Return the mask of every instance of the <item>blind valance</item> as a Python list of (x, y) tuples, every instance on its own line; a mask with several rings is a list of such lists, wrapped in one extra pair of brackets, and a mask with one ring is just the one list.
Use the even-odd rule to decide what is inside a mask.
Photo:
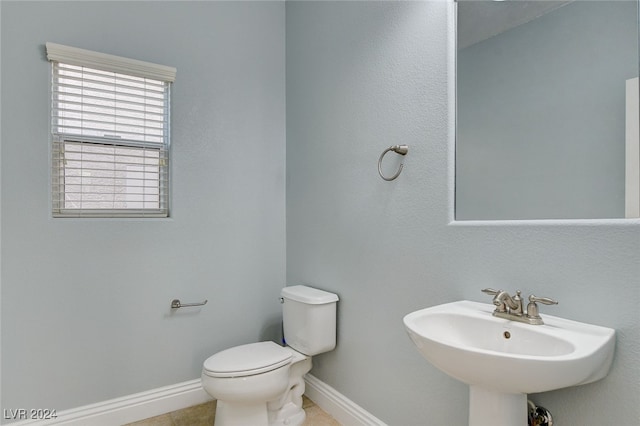
[(46, 43), (47, 59), (50, 61), (60, 62), (72, 65), (82, 66), (104, 71), (110, 71), (145, 78), (149, 78), (169, 82), (175, 81), (176, 73), (176, 68), (152, 63), (83, 49), (48, 42)]

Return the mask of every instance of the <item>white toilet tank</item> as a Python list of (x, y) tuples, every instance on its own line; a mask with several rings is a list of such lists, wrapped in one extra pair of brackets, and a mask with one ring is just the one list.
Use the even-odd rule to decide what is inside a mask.
[(283, 301), (283, 320), (284, 336), (286, 344), (297, 351), (309, 356), (315, 355), (333, 350), (336, 345), (336, 307), (338, 298), (336, 294), (302, 285), (297, 285), (283, 288), (281, 294)]

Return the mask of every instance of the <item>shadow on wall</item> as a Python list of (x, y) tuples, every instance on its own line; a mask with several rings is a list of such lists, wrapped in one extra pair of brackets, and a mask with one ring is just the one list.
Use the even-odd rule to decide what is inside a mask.
[(260, 331), (259, 340), (262, 341), (273, 341), (282, 344), (283, 342), (283, 328), (282, 319), (281, 315), (277, 315), (269, 318), (265, 320)]

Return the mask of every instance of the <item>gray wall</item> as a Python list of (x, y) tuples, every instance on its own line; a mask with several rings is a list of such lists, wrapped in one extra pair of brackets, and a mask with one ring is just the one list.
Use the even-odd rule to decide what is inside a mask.
[[(288, 2), (287, 6), (287, 282), (305, 282), (340, 294), (337, 350), (315, 358), (312, 373), (391, 425), (466, 426), (468, 397), (466, 386), (441, 373), (420, 356), (403, 329), (402, 317), (413, 310), (459, 299), (489, 301), (479, 290), (488, 286), (554, 297), (560, 301), (559, 306), (545, 307), (542, 312), (616, 328), (618, 341), (614, 365), (608, 377), (598, 383), (532, 396), (535, 401), (551, 410), (558, 424), (568, 426), (635, 425), (640, 417), (640, 368), (640, 318), (640, 221), (490, 222), (453, 223), (452, 134), (452, 70), (447, 61), (447, 39), (452, 28), (447, 2)], [(401, 176), (395, 182), (385, 182), (377, 175), (376, 162), (383, 148), (405, 142), (411, 147)]]
[[(218, 349), (276, 334), (281, 309), (273, 298), (284, 281), (284, 3), (13, 3), (1, 2), (2, 81), (2, 257), (2, 407), (74, 407), (199, 377), (202, 359)], [(618, 329), (617, 355), (609, 378), (594, 384), (532, 397), (566, 425), (636, 424), (640, 415), (639, 328), (640, 222), (452, 223), (450, 68), (447, 64), (448, 6), (443, 2), (298, 2), (286, 4), (287, 152), (287, 283), (308, 283), (340, 294), (338, 348), (314, 359), (314, 374), (391, 425), (466, 425), (467, 388), (423, 361), (404, 331), (401, 317), (412, 310), (458, 299), (486, 300), (478, 290), (488, 285), (557, 297), (562, 304), (548, 309), (549, 313)], [(174, 88), (173, 169), (173, 218), (154, 221), (52, 220), (49, 213), (48, 69), (41, 47), (46, 40), (177, 66), (179, 76)], [(395, 143), (409, 143), (410, 149), (401, 178), (389, 184), (377, 177), (376, 162), (381, 150)], [(211, 300), (203, 310), (170, 315), (167, 305), (173, 297)], [(158, 17), (166, 28), (140, 31), (137, 23)], [(100, 16), (99, 24), (82, 25), (84, 16)]]
[[(2, 408), (54, 408), (62, 410), (200, 377), (203, 359), (226, 347), (278, 335), (281, 308), (276, 296), (285, 282), (285, 25), (284, 2), (1, 2), (2, 100), (2, 398)], [(178, 67), (177, 79), (172, 92), (172, 218), (160, 220), (94, 220), (52, 219), (50, 214), (49, 109), (50, 68), (43, 52), (47, 41)], [(210, 300), (206, 307), (170, 313), (169, 304), (175, 296), (185, 301)]]
[(532, 21), (462, 50), (458, 54), (456, 184), (456, 218), (463, 220), (475, 219), (624, 218), (625, 142), (625, 80), (638, 76), (638, 1), (587, 1), (570, 4)]

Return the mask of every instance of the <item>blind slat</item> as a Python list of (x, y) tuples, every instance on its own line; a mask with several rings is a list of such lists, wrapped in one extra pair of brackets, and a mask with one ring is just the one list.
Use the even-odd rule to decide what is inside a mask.
[[(165, 123), (163, 121), (159, 122), (153, 122), (150, 120), (115, 116), (110, 122), (106, 122), (100, 118), (108, 118), (111, 116), (105, 115), (97, 115), (92, 113), (88, 114), (84, 113), (74, 113), (73, 115), (80, 115), (80, 117), (62, 116), (55, 114), (52, 116), (57, 122), (57, 126), (62, 127), (75, 127), (102, 130), (110, 130), (115, 131), (119, 128), (128, 127), (139, 129), (141, 133), (156, 132), (163, 132)], [(136, 132), (127, 132), (131, 134)], [(77, 126), (79, 122), (81, 125)]]
[(83, 119), (75, 119), (67, 118), (62, 120), (64, 124), (58, 124), (59, 133), (72, 133), (71, 130), (77, 130), (77, 134), (90, 134), (101, 133), (105, 136), (109, 135), (113, 137), (121, 135), (126, 139), (138, 139), (143, 140), (151, 138), (155, 140), (163, 137), (163, 128), (125, 123), (106, 123), (95, 120)]
[(137, 87), (137, 84), (143, 80), (148, 87), (154, 86), (158, 91), (162, 92), (165, 82), (150, 78), (130, 77), (123, 74), (118, 74), (117, 77), (112, 73), (102, 71), (96, 71), (89, 68), (77, 66), (72, 66), (61, 63), (58, 66), (59, 71), (58, 76), (59, 79), (71, 79), (82, 80), (88, 83), (100, 83), (100, 84), (111, 81), (121, 85), (129, 85)]
[[(146, 100), (148, 102), (162, 102), (162, 97), (164, 92), (157, 92), (139, 87), (135, 90), (127, 89), (127, 88), (115, 85), (109, 85), (106, 84), (98, 87), (94, 86), (88, 86), (80, 84), (77, 85), (58, 82), (56, 93), (73, 96), (92, 93), (94, 98), (110, 100), (113, 97), (119, 96), (123, 98), (140, 99)], [(111, 86), (111, 89), (104, 88), (107, 86)], [(140, 86), (144, 86), (143, 82)]]
[[(79, 111), (83, 111), (107, 115), (114, 110), (111, 106), (105, 106), (101, 104), (89, 104), (65, 99), (64, 101), (65, 105), (57, 107), (54, 112), (60, 113), (61, 112), (77, 113)], [(121, 115), (130, 114), (133, 118), (143, 113), (145, 116), (158, 117), (152, 119), (164, 122), (164, 111), (157, 107), (150, 105), (139, 105), (141, 108), (128, 108), (124, 106), (118, 107), (118, 111)], [(134, 105), (123, 102), (123, 104), (128, 104), (128, 106), (134, 106)]]

